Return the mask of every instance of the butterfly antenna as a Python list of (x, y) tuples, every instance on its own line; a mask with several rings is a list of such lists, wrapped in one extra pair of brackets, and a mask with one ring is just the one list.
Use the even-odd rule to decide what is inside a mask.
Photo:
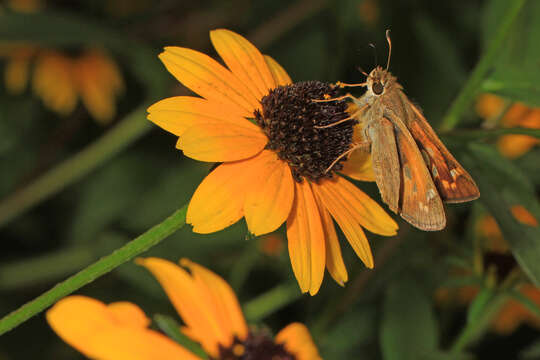
[(374, 52), (374, 57), (375, 63), (374, 67), (376, 67), (378, 63), (378, 59), (377, 55), (376, 46), (372, 43), (370, 43), (369, 46), (373, 48)]
[(388, 43), (389, 49), (387, 63), (386, 70), (390, 69), (389, 68), (390, 61), (391, 57), (391, 53), (392, 47), (390, 36), (390, 31), (388, 28), (386, 31), (386, 38)]
[(367, 72), (361, 67), (359, 65), (357, 68), (363, 75), (368, 76)]

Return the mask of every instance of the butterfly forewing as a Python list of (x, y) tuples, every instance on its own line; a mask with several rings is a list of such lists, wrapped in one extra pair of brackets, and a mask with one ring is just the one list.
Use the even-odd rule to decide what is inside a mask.
[[(426, 160), (427, 165), (440, 195), (445, 202), (454, 203), (464, 202), (476, 199), (480, 196), (478, 188), (471, 176), (467, 172), (450, 153), (438, 137), (420, 111), (416, 106), (409, 102), (409, 113), (407, 117), (408, 123), (406, 124)], [(401, 97), (406, 98), (405, 94), (399, 91)]]
[(388, 120), (381, 116), (381, 120), (374, 122), (368, 134), (371, 139), (371, 152), (374, 176), (383, 200), (393, 212), (398, 213), (399, 209), (401, 171), (399, 158), (394, 131), (394, 125)]

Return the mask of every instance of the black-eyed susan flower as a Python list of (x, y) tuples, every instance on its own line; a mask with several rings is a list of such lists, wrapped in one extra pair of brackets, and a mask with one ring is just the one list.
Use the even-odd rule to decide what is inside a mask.
[(317, 293), (322, 283), (325, 267), (339, 284), (344, 284), (348, 278), (332, 217), (337, 222), (355, 251), (368, 268), (373, 267), (372, 253), (363, 229), (385, 236), (396, 235), (397, 225), (376, 202), (343, 177), (336, 174), (336, 170), (358, 180), (373, 180), (369, 154), (357, 153), (335, 160), (349, 150), (358, 133), (352, 121), (342, 121), (349, 117), (346, 103), (342, 101), (316, 102), (336, 96), (333, 87), (317, 81), (293, 83), (284, 69), (272, 58), (262, 54), (242, 36), (227, 30), (216, 30), (209, 33), (212, 43), (228, 68), (202, 53), (188, 48), (167, 47), (159, 57), (174, 77), (201, 97), (182, 96), (164, 99), (150, 107), (148, 118), (161, 127), (179, 137), (177, 146), (187, 156), (197, 160), (222, 163), (200, 183), (189, 204), (186, 221), (199, 233), (211, 233), (223, 229), (244, 218), (251, 233), (255, 235), (270, 233), (286, 222), (289, 253), (294, 273), (303, 292)]
[[(292, 323), (284, 328), (273, 338), (264, 332), (248, 328), (237, 299), (230, 286), (220, 277), (206, 268), (185, 259), (181, 262), (190, 272), (168, 261), (157, 258), (139, 259), (139, 264), (145, 266), (158, 280), (185, 324), (180, 330), (187, 336), (200, 344), (211, 360), (319, 360), (320, 356), (307, 328), (302, 323)], [(129, 302), (118, 302), (107, 305), (97, 300), (82, 296), (71, 296), (61, 300), (47, 312), (47, 320), (54, 331), (66, 342), (89, 358), (105, 360), (202, 360), (201, 358), (159, 332), (149, 328), (150, 321), (139, 307)]]
[[(501, 126), (506, 128), (519, 127), (534, 129), (540, 129), (540, 108), (532, 108), (522, 103), (517, 102), (505, 110), (504, 99), (492, 94), (483, 94), (478, 99), (476, 105), (476, 110), (479, 115), (486, 120), (498, 116), (501, 112), (505, 112), (501, 120)], [(502, 135), (497, 142), (497, 146), (501, 154), (509, 158), (516, 158), (522, 156), (540, 143), (538, 139), (531, 136), (518, 134)]]

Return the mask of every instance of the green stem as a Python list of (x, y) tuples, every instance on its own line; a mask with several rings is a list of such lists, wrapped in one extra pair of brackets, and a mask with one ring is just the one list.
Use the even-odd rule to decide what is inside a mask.
[(526, 1), (527, 0), (514, 0), (511, 4), (504, 20), (490, 42), (484, 55), (478, 63), (458, 96), (454, 101), (443, 120), (441, 130), (449, 130), (454, 128), (458, 123), (462, 115), (472, 102), (483, 80), (497, 58), (499, 51), (512, 27), (513, 24)]
[(41, 201), (60, 191), (65, 187), (83, 177), (99, 165), (112, 157), (145, 133), (150, 128), (150, 124), (146, 119), (146, 104), (130, 114), (114, 128), (92, 144), (55, 167), (27, 186), (11, 194), (0, 202), (0, 227)]
[(296, 282), (281, 284), (245, 304), (244, 309), (244, 313), (248, 321), (253, 322), (259, 321), (265, 317), (297, 299), (302, 295)]
[(0, 320), (0, 335), (1, 335), (12, 329), (45, 309), (61, 298), (70, 294), (96, 279), (154, 246), (186, 224), (185, 223), (187, 204), (159, 224), (153, 227), (141, 235), (109, 255), (104, 257), (77, 273), (13, 312), (7, 315)]
[(503, 135), (510, 135), (515, 134), (532, 136), (533, 137), (540, 138), (540, 129), (536, 129), (515, 127), (516, 128), (507, 128), (489, 129), (477, 130), (455, 131), (441, 133), (441, 137), (458, 140), (462, 140), (466, 141), (483, 139), (497, 137)]

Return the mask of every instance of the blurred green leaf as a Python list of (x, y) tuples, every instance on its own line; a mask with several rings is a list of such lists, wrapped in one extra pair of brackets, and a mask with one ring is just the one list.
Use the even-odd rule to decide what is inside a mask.
[(206, 358), (207, 356), (206, 354), (199, 344), (195, 342), (189, 338), (180, 331), (180, 325), (172, 318), (168, 316), (160, 314), (156, 314), (153, 318), (159, 328), (170, 338), (176, 342), (192, 352), (196, 355)]
[[(540, 106), (540, 45), (540, 1), (534, 0), (527, 2), (521, 11), (503, 47), (495, 64), (494, 70), (484, 82), (482, 86), (483, 91), (490, 92), (535, 106)], [(491, 0), (485, 10), (484, 27), (484, 42), (489, 40), (511, 5), (512, 1), (504, 0)]]
[(248, 322), (255, 322), (259, 321), (302, 296), (302, 294), (296, 282), (288, 282), (279, 285), (255, 298), (246, 303), (243, 307), (245, 316)]
[(490, 146), (482, 144), (472, 143), (469, 146), (470, 150), (467, 155), (463, 157), (464, 163), (475, 179), (480, 189), (481, 195), (480, 200), (496, 220), (516, 259), (525, 272), (536, 285), (540, 285), (540, 241), (540, 228), (526, 225), (517, 221), (511, 213), (511, 206), (522, 205), (537, 218), (540, 218), (540, 207), (534, 187), (526, 175), (513, 163), (499, 154), (497, 150)]
[(439, 340), (438, 327), (429, 297), (420, 288), (418, 282), (411, 278), (406, 277), (395, 280), (389, 287), (383, 305), (383, 317), (381, 327), (381, 343), (383, 359), (388, 360), (417, 360), (423, 356), (433, 352), (437, 349)]
[[(415, 34), (423, 48), (422, 56), (426, 58), (422, 71), (424, 75), (419, 77), (419, 81), (423, 81), (421, 85), (424, 90), (422, 94), (422, 103), (427, 113), (431, 115), (431, 123), (437, 124), (444, 114), (445, 108), (455, 95), (465, 80), (466, 73), (458, 53), (458, 45), (450, 34), (445, 33), (442, 27), (426, 15), (421, 15), (416, 17), (414, 23), (415, 29)], [(446, 85), (441, 87), (441, 83)]]
[(508, 292), (511, 298), (515, 299), (523, 305), (537, 317), (540, 318), (540, 308), (537, 303), (536, 303), (528, 297), (524, 295), (520, 292), (517, 290), (513, 290)]
[[(376, 305), (368, 303), (362, 306), (356, 306), (348, 311), (346, 315), (342, 317), (337, 324), (327, 331), (325, 331), (321, 341), (317, 341), (324, 359), (348, 359), (353, 358), (359, 354), (359, 347), (363, 346), (373, 341), (377, 335), (374, 330), (377, 326), (377, 316)], [(345, 336), (345, 334), (354, 334), (354, 336)]]
[(519, 360), (536, 360), (540, 359), (540, 341), (537, 341), (530, 345), (526, 348), (520, 353)]
[(490, 288), (483, 287), (478, 294), (474, 299), (470, 305), (468, 309), (467, 320), (468, 323), (474, 323), (478, 321), (483, 315), (488, 304), (492, 301), (496, 294), (494, 290)]
[(145, 164), (150, 164), (154, 161), (139, 153), (129, 152), (100, 170), (83, 184), (78, 207), (75, 216), (70, 233), (70, 238), (79, 243), (86, 242), (93, 239), (101, 230), (124, 214), (139, 206), (139, 197), (141, 193), (151, 186), (155, 179), (160, 177), (156, 166), (151, 172)]
[[(133, 206), (130, 211), (123, 214), (121, 219), (122, 225), (133, 231), (141, 231), (151, 226), (180, 205), (189, 201), (193, 193), (203, 178), (207, 175), (212, 164), (208, 163), (202, 163), (186, 159), (181, 157), (179, 152), (177, 161), (173, 164), (163, 164), (163, 166), (153, 166), (152, 172), (158, 169), (163, 169), (162, 173), (157, 176), (154, 172), (152, 182), (137, 195), (137, 206)], [(139, 168), (148, 170), (144, 164), (144, 161), (140, 161)]]
[(439, 351), (440, 352), (435, 352), (421, 356), (418, 360), (473, 360), (476, 358), (472, 354), (462, 353), (447, 352), (443, 352)]
[(533, 149), (524, 155), (519, 158), (514, 160), (517, 166), (519, 166), (522, 171), (527, 174), (530, 180), (534, 185), (539, 186), (540, 184), (540, 148), (535, 148), (537, 149)]

